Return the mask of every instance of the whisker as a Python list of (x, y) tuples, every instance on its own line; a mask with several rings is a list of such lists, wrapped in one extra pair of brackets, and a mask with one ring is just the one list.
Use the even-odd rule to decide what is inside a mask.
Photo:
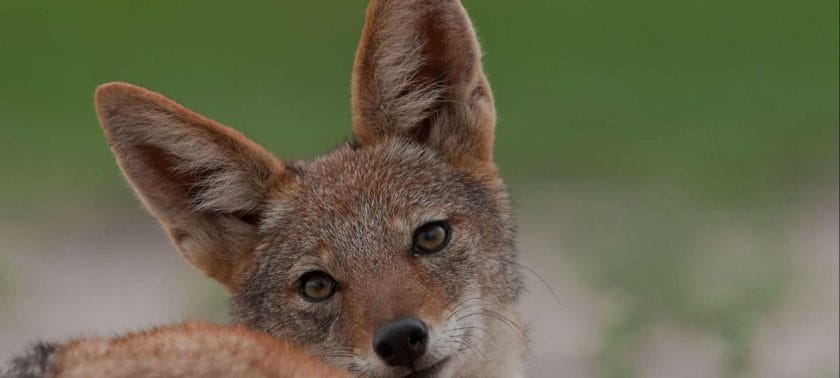
[(520, 267), (531, 273), (533, 275), (539, 280), (541, 281), (544, 286), (550, 293), (554, 298), (556, 302), (559, 306), (563, 306), (559, 298), (559, 297), (553, 289), (545, 279), (533, 269), (525, 265), (508, 258), (501, 257), (487, 256), (487, 258), (515, 265)]
[(465, 352), (471, 350), (482, 360), (486, 360), (487, 359), (486, 355), (483, 350), (482, 351), (479, 347), (479, 343), (475, 342), (471, 343), (467, 341), (462, 339), (461, 343), (468, 346), (469, 347), (463, 351)]
[(479, 296), (480, 297), (476, 297), (468, 298), (463, 300), (457, 304), (452, 308), (453, 314), (451, 314), (447, 320), (448, 321), (454, 314), (459, 312), (463, 310), (463, 308), (460, 309), (458, 308), (464, 305), (467, 309), (466, 303), (476, 300), (482, 300), (483, 298)]
[(465, 305), (469, 302), (474, 301), (483, 301), (483, 302), (491, 305), (495, 305), (495, 303), (486, 298), (480, 297), (469, 298), (464, 300), (457, 305), (453, 310), (454, 310), (446, 320), (447, 322), (453, 317), (462, 312), (473, 308), (482, 305), (480, 304), (475, 304)]
[[(444, 331), (444, 333), (454, 332), (460, 330), (477, 330), (482, 332), (486, 335), (489, 335), (486, 330), (480, 327), (470, 326), (462, 326), (464, 327), (459, 327)], [(467, 334), (467, 332), (466, 331), (461, 334)]]
[(527, 351), (533, 360), (537, 360), (529, 346), (527, 340), (521, 332), (521, 327), (503, 315), (489, 310), (484, 310), (482, 311), (465, 315), (457, 319), (456, 322), (466, 318), (474, 316), (484, 316), (488, 318), (497, 320), (509, 328), (515, 334)]

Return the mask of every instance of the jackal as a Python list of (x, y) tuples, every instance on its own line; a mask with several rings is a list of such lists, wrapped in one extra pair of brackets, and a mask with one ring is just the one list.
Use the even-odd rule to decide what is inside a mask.
[[(524, 287), (515, 254), (516, 227), (508, 194), (492, 157), (496, 118), (493, 96), (481, 65), (481, 51), (471, 22), (459, 0), (371, 0), (352, 75), (352, 139), (314, 161), (281, 161), (236, 131), (193, 112), (159, 94), (129, 84), (111, 83), (97, 88), (95, 107), (111, 148), (122, 171), (149, 211), (161, 222), (177, 248), (189, 262), (229, 290), (233, 323), (290, 343), (327, 364), (358, 376), (375, 377), (521, 376), (524, 371), (524, 343), (515, 307)], [(70, 342), (32, 355), (49, 374), (51, 367), (84, 365), (87, 354), (72, 351), (86, 344)], [(221, 327), (186, 325), (123, 340), (138, 345), (172, 339), (191, 340), (181, 330), (191, 329), (191, 334), (232, 332)], [(177, 364), (176, 357), (137, 353), (135, 366)], [(209, 344), (201, 352), (220, 361), (236, 359)], [(289, 357), (276, 357), (288, 364), (311, 363), (290, 346)], [(237, 330), (245, 341), (261, 337)]]

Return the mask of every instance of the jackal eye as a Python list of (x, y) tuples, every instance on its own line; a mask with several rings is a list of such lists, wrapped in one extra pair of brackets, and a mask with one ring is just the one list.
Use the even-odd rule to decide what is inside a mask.
[(300, 284), (299, 293), (306, 300), (312, 302), (320, 302), (329, 299), (337, 291), (338, 287), (337, 283), (329, 274), (319, 271), (312, 271), (304, 274), (299, 280)]
[(419, 254), (429, 254), (437, 252), (441, 250), (447, 246), (450, 240), (451, 228), (449, 224), (445, 221), (436, 221), (422, 225), (415, 231), (413, 239), (413, 252)]

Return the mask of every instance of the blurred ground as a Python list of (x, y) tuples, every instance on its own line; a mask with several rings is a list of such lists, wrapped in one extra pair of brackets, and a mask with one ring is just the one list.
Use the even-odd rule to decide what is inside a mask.
[[(549, 213), (562, 218), (563, 227), (573, 224), (579, 208), (599, 208), (599, 217), (621, 216), (604, 205), (603, 201), (586, 196), (565, 196), (559, 201), (523, 199), (525, 209), (535, 209), (549, 203), (560, 203), (539, 215), (526, 212), (523, 224), (523, 256), (527, 265), (535, 267), (557, 292), (561, 302), (559, 307), (540, 281), (531, 280), (531, 294), (523, 307), (527, 318), (534, 319), (533, 327), (536, 375), (546, 377), (638, 376), (643, 377), (829, 377), (838, 375), (838, 244), (837, 197), (830, 192), (804, 199), (796, 211), (786, 215), (778, 232), (785, 235), (777, 257), (784, 261), (782, 279), (762, 265), (766, 263), (766, 250), (757, 251), (747, 259), (739, 259), (743, 249), (759, 248), (755, 242), (771, 236), (755, 232), (755, 224), (709, 224), (714, 218), (698, 221), (698, 240), (704, 247), (719, 251), (693, 260), (693, 270), (700, 278), (683, 287), (684, 279), (662, 280), (659, 285), (682, 286), (679, 290), (693, 305), (691, 311), (706, 312), (715, 304), (703, 304), (702, 298), (711, 287), (728, 286), (723, 290), (735, 292), (745, 289), (736, 285), (753, 285), (740, 301), (749, 303), (762, 288), (756, 286), (761, 279), (746, 284), (740, 275), (765, 275), (764, 279), (780, 279), (784, 282), (760, 282), (785, 291), (774, 305), (743, 309), (744, 314), (731, 307), (718, 317), (747, 317), (738, 327), (754, 330), (737, 350), (732, 350), (726, 334), (708, 322), (684, 319), (677, 308), (659, 305), (648, 318), (619, 332), (613, 331), (617, 319), (620, 323), (631, 306), (656, 306), (657, 299), (622, 292), (622, 288), (608, 285), (592, 290), (574, 255), (596, 252), (585, 246), (571, 246), (563, 234), (585, 231), (586, 225), (577, 224), (569, 230), (549, 230), (559, 219), (546, 217)], [(727, 265), (737, 273), (728, 277), (720, 277), (720, 267)], [(614, 238), (609, 228), (595, 238)], [(734, 357), (746, 366), (733, 368), (729, 365)], [(613, 248), (625, 247), (618, 242)]]

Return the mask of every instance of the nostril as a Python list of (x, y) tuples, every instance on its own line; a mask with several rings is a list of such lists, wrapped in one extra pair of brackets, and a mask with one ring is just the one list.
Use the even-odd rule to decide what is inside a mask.
[(426, 333), (421, 330), (414, 330), (409, 336), (409, 342), (412, 347), (416, 347), (421, 344), (425, 343), (426, 339)]
[(393, 348), (389, 345), (385, 344), (381, 344), (376, 347), (376, 353), (382, 358), (386, 360), (388, 360), (392, 357), (393, 357), (394, 352)]

